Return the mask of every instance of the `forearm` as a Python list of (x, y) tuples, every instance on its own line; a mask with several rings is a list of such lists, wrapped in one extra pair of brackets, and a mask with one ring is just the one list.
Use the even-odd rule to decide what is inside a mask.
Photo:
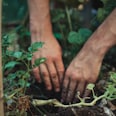
[[(112, 46), (116, 45), (116, 9), (113, 10), (113, 11), (106, 19), (99, 27), (90, 38), (87, 42), (83, 48), (84, 49), (89, 49), (94, 52), (96, 52), (96, 54), (101, 55), (105, 55), (105, 54)], [(88, 47), (89, 46), (91, 47)]]
[(42, 40), (43, 36), (43, 35), (47, 35), (47, 36), (52, 33), (52, 29), (51, 25), (50, 16), (49, 1), (50, 0), (28, 0), (28, 3), (30, 15), (29, 18), (30, 16), (30, 29), (31, 33), (36, 35), (37, 36), (33, 38), (36, 39), (37, 39), (37, 40), (41, 38)]

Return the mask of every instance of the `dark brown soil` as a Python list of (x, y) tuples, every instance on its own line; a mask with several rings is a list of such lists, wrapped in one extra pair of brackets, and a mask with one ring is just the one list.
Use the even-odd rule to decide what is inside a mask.
[[(107, 115), (104, 111), (103, 107), (100, 107), (98, 102), (95, 106), (89, 107), (73, 108), (69, 108), (63, 109), (65, 108), (55, 108), (52, 106), (48, 105), (40, 107), (36, 107), (32, 106), (31, 109), (32, 110), (28, 112), (28, 116), (113, 116), (113, 115)], [(60, 100), (60, 93), (56, 93), (52, 91), (53, 92), (49, 91), (46, 91), (44, 86), (43, 84), (39, 84), (39, 85), (36, 83), (34, 83), (29, 89), (27, 92), (30, 96), (31, 94), (33, 98), (39, 99), (43, 99), (56, 98)], [(100, 86), (101, 86), (100, 83), (104, 84), (104, 83), (103, 79), (101, 82), (96, 85), (98, 86), (97, 91), (100, 93), (102, 93), (102, 91), (99, 91), (99, 87), (102, 90)], [(116, 115), (116, 111), (114, 111), (114, 116)], [(109, 105), (108, 108), (110, 109)]]

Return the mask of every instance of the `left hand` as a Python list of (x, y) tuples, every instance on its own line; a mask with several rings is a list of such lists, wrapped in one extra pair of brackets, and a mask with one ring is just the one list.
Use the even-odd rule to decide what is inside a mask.
[(78, 100), (77, 95), (78, 91), (80, 93), (80, 97), (84, 97), (89, 95), (88, 94), (91, 92), (86, 89), (86, 88), (89, 83), (95, 83), (97, 79), (99, 72), (101, 66), (102, 60), (104, 56), (103, 54), (101, 55), (97, 55), (95, 51), (94, 53), (93, 50), (89, 49), (89, 47), (85, 45), (85, 46), (75, 58), (71, 63), (66, 71), (63, 83), (62, 94), (62, 102), (64, 102), (68, 103), (74, 101), (74, 102)]

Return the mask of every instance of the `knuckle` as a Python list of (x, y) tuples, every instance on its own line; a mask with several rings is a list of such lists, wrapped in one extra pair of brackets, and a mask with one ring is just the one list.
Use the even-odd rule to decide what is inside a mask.
[(50, 75), (46, 72), (41, 72), (41, 75), (44, 77), (48, 77)]
[(55, 73), (51, 73), (51, 77), (54, 78), (56, 78), (57, 74)]
[(59, 74), (63, 74), (65, 70), (64, 69), (60, 69), (58, 70)]
[(55, 88), (60, 88), (59, 83), (57, 83), (53, 86), (55, 86)]
[(80, 79), (75, 76), (72, 76), (71, 80), (72, 78), (72, 81), (76, 81)]
[(72, 72), (71, 71), (67, 69), (65, 76), (66, 75), (67, 76), (71, 75)]
[(46, 59), (45, 63), (48, 64), (52, 61), (52, 57), (48, 56), (45, 57)]
[(33, 74), (35, 75), (39, 74), (39, 73), (38, 69), (33, 69)]
[(44, 78), (44, 82), (47, 90), (51, 90), (52, 88), (49, 78)]
[(51, 84), (46, 83), (46, 86), (47, 90), (51, 90), (52, 89)]
[(90, 83), (96, 82), (95, 81), (94, 77), (89, 77), (85, 79), (87, 80), (86, 81)]
[(61, 55), (59, 54), (57, 54), (53, 56), (54, 61), (55, 60), (59, 60), (57, 61), (61, 60)]
[(34, 68), (33, 71), (33, 73), (37, 73), (38, 72), (38, 68)]

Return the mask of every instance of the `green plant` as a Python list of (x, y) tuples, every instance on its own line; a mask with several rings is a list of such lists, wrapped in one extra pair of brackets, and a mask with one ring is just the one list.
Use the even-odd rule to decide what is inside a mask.
[[(34, 64), (32, 66), (31, 62), (33, 55), (34, 52), (38, 51), (38, 49), (42, 47), (44, 43), (40, 42), (36, 42), (31, 45), (28, 49), (29, 50), (25, 51), (19, 47), (19, 48), (20, 49), (16, 50), (11, 49), (13, 41), (14, 41), (16, 36), (13, 39), (13, 35), (16, 35), (16, 31), (14, 30), (10, 32), (3, 35), (2, 44), (2, 50), (3, 56), (2, 54), (3, 59), (3, 63), (4, 81), (4, 95), (5, 103), (6, 115), (18, 114), (22, 115), (26, 113), (27, 109), (30, 108), (30, 97), (25, 94), (26, 90), (30, 85), (31, 75), (32, 69), (44, 62), (46, 59), (44, 58), (40, 58), (36, 59)], [(13, 111), (10, 111), (11, 110)]]
[[(32, 82), (31, 78), (30, 77), (32, 69), (37, 66), (44, 62), (46, 60), (45, 58), (41, 58), (37, 59), (33, 65), (31, 65), (31, 61), (34, 52), (43, 46), (43, 43), (39, 42), (37, 42), (33, 44), (29, 47), (22, 47), (22, 43), (27, 44), (26, 38), (28, 35), (28, 39), (30, 37), (30, 33), (27, 28), (21, 25), (7, 33), (6, 31), (3, 35), (2, 42), (2, 52), (4, 78), (4, 88), (5, 108), (6, 112), (5, 110), (6, 115), (26, 115), (27, 108), (28, 109), (30, 109), (30, 104), (32, 103), (35, 107), (36, 109), (36, 105), (41, 106), (45, 105), (52, 104), (56, 107), (69, 107), (92, 106), (96, 104), (96, 102), (104, 98), (108, 100), (111, 100), (116, 99), (116, 73), (112, 71), (110, 79), (105, 87), (104, 86), (105, 91), (103, 95), (99, 96), (97, 96), (94, 90), (94, 86), (95, 85), (91, 84), (86, 87), (92, 91), (92, 93), (93, 101), (89, 102), (90, 103), (86, 102), (87, 97), (84, 99), (80, 98), (79, 93), (78, 92), (77, 97), (80, 101), (79, 103), (73, 104), (65, 105), (61, 103), (55, 99), (41, 100), (37, 100), (35, 99), (31, 101), (31, 96), (27, 96), (25, 93), (27, 88), (29, 87)], [(76, 55), (93, 32), (92, 27), (93, 29), (93, 25), (92, 24), (90, 28), (83, 28), (82, 22), (81, 21), (82, 17), (79, 10), (75, 8), (72, 8), (71, 3), (70, 5), (66, 4), (68, 5), (64, 5), (64, 8), (54, 9), (51, 11), (52, 15), (52, 19), (54, 35), (58, 40), (62, 46), (63, 50), (63, 54), (64, 62), (66, 67), (72, 58)], [(110, 0), (100, 0), (104, 3), (104, 7), (99, 9), (96, 17), (95, 20), (97, 22), (95, 27), (97, 27), (104, 19), (114, 7), (116, 2), (115, 3), (115, 0), (108, 1)], [(18, 31), (18, 33), (19, 38), (20, 36), (21, 44), (18, 43), (17, 34)], [(80, 3), (85, 1), (83, 0), (79, 0)], [(74, 1), (78, 4), (76, 0)], [(40, 110), (38, 111), (42, 114)], [(30, 41), (30, 39), (27, 40)]]

